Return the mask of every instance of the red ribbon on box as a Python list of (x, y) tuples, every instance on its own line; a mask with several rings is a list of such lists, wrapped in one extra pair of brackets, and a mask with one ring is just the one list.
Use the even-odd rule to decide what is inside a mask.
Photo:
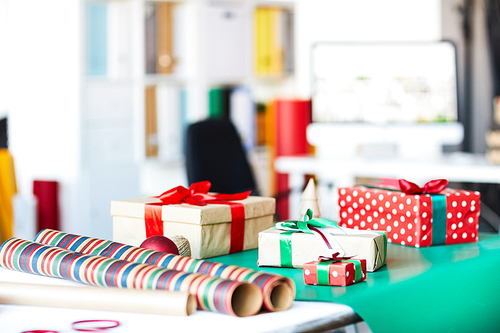
[(445, 189), (449, 182), (445, 179), (438, 179), (429, 181), (421, 187), (414, 183), (408, 181), (404, 179), (400, 179), (382, 178), (382, 182), (376, 184), (375, 186), (380, 187), (388, 186), (397, 188), (406, 194), (436, 194), (440, 192)]
[(162, 211), (161, 206), (165, 205), (186, 203), (191, 205), (204, 206), (208, 204), (222, 204), (229, 205), (231, 210), (231, 224), (230, 247), (229, 253), (241, 252), (243, 249), (245, 229), (245, 215), (244, 204), (237, 202), (232, 202), (232, 200), (241, 200), (246, 199), (252, 191), (248, 191), (234, 194), (207, 194), (212, 184), (208, 181), (194, 183), (187, 189), (181, 185), (166, 191), (155, 198), (160, 198), (161, 202), (155, 203), (149, 203), (145, 205), (145, 218), (146, 236), (163, 235), (163, 222), (161, 216)]

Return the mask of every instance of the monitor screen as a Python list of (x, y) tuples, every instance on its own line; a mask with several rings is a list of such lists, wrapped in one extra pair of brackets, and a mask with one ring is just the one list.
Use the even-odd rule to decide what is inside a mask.
[(456, 55), (454, 45), (449, 42), (407, 43), (328, 43), (316, 43), (311, 50), (312, 74), (312, 105), (314, 122), (352, 122), (386, 124), (388, 123), (453, 122), (457, 121), (457, 94)]

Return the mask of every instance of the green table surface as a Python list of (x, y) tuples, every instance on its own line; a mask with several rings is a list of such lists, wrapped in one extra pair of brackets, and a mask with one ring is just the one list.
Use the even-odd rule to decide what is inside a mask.
[(280, 274), (291, 278), (295, 281), (297, 288), (296, 300), (336, 302), (348, 305), (368, 324), (373, 332), (500, 332), (500, 236), (496, 234), (479, 234), (479, 243), (475, 243), (418, 248), (389, 244), (388, 249), (387, 265), (373, 273), (369, 273), (365, 281), (346, 287), (316, 286), (304, 285), (302, 269), (261, 267), (257, 267), (257, 249), (210, 259), (212, 261)]

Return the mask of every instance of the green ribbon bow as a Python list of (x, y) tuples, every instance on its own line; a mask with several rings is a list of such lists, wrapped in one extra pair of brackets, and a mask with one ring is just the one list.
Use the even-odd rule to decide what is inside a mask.
[(313, 214), (312, 210), (308, 209), (304, 217), (304, 221), (290, 221), (280, 222), (280, 226), (288, 229), (293, 232), (302, 232), (310, 234), (314, 234), (308, 227), (315, 227), (319, 228), (328, 227), (334, 227), (342, 230), (336, 222), (330, 220), (324, 219), (312, 219)]
[(336, 222), (324, 219), (312, 219), (313, 214), (312, 210), (308, 209), (304, 217), (304, 221), (290, 221), (280, 222), (279, 226), (288, 230), (285, 232), (280, 234), (280, 255), (281, 267), (293, 267), (292, 262), (292, 254), (291, 235), (296, 232), (303, 232), (309, 234), (313, 234), (309, 227), (315, 227), (319, 228), (326, 227), (334, 227), (340, 230), (345, 233), (342, 228), (338, 226)]

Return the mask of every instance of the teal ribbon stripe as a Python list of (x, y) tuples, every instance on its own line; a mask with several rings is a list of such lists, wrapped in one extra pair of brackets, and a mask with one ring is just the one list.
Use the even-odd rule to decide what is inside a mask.
[[(323, 227), (334, 227), (341, 229), (336, 222), (324, 219), (312, 219), (313, 213), (309, 208), (304, 217), (304, 221), (293, 221), (279, 222), (285, 227), (289, 228), (294, 229), (280, 233), (279, 237), (280, 245), (280, 261), (281, 267), (285, 267), (292, 268), (292, 242), (291, 238), (293, 233), (297, 233), (304, 232), (302, 233), (314, 234), (309, 228), (309, 226), (322, 228)], [(274, 227), (273, 229), (279, 229)]]
[(280, 234), (280, 253), (281, 267), (284, 267), (293, 268), (292, 261), (292, 242), (291, 237), (294, 232), (290, 231), (288, 231)]
[(353, 263), (355, 271), (354, 282), (355, 283), (359, 282), (362, 278), (362, 266), (360, 261), (356, 260), (330, 260), (328, 261), (322, 261), (318, 262), (317, 269), (317, 281), (318, 285), (330, 285), (330, 277), (329, 268), (331, 264), (336, 263)]
[[(432, 226), (432, 245), (441, 245), (445, 244), (446, 240), (446, 233), (447, 221), (446, 217), (447, 211), (446, 199), (445, 195), (439, 194), (431, 194), (432, 212), (432, 217), (433, 221)], [(388, 191), (401, 192), (401, 190), (397, 189), (376, 186), (370, 185), (361, 185), (364, 187), (375, 189), (379, 189)]]
[(447, 212), (446, 198), (445, 195), (435, 194), (431, 194), (432, 206), (432, 220), (433, 218), (432, 227), (432, 245), (441, 245), (445, 244), (446, 240), (446, 234), (447, 220), (446, 216)]
[(330, 265), (335, 261), (319, 261), (317, 265), (317, 283), (320, 285), (330, 285), (330, 276), (329, 271)]
[(302, 270), (296, 269), (269, 267), (257, 267), (257, 249), (214, 258), (210, 260), (229, 265), (236, 265), (291, 277), (296, 283), (296, 300), (334, 302), (348, 305), (363, 318), (373, 332), (395, 333), (448, 332), (458, 333), (483, 332), (498, 332), (500, 327), (500, 317), (497, 312), (500, 307), (500, 288), (498, 284), (500, 277), (500, 235), (479, 233), (479, 243), (474, 243), (418, 248), (389, 244), (387, 248), (387, 265), (372, 273), (368, 273), (365, 282), (343, 287), (313, 286), (304, 284)]

